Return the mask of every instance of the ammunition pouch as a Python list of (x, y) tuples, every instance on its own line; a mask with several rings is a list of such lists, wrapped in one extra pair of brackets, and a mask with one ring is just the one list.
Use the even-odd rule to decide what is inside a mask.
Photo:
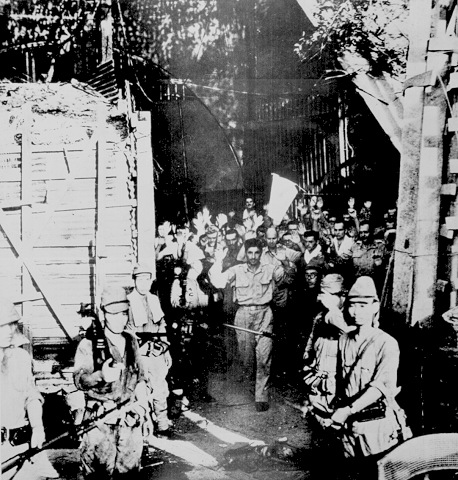
[(18, 446), (23, 444), (30, 443), (32, 434), (32, 427), (28, 424), (18, 428), (13, 429), (9, 429), (2, 427), (1, 430), (1, 443), (8, 442), (13, 446)]
[(304, 373), (303, 380), (308, 391), (312, 394), (323, 394), (328, 393), (327, 390), (326, 385), (328, 378), (328, 372), (316, 370), (313, 366), (304, 367)]
[(383, 399), (379, 399), (379, 400), (360, 411), (354, 414), (349, 418), (350, 422), (364, 422), (381, 419), (385, 418), (386, 414), (386, 404)]

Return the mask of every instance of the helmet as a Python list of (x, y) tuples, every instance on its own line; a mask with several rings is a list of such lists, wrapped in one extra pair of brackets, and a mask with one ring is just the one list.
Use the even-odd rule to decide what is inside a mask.
[(12, 323), (19, 321), (21, 317), (14, 306), (14, 305), (10, 299), (4, 297), (0, 297), (0, 326)]
[(134, 277), (140, 274), (149, 274), (152, 276), (153, 271), (152, 266), (148, 265), (150, 264), (145, 263), (141, 262), (143, 263), (137, 263), (134, 267), (132, 276)]
[(108, 313), (114, 314), (129, 310), (129, 303), (127, 297), (126, 291), (123, 287), (119, 286), (111, 286), (109, 287), (105, 287), (102, 293), (101, 298), (101, 306), (102, 310)]

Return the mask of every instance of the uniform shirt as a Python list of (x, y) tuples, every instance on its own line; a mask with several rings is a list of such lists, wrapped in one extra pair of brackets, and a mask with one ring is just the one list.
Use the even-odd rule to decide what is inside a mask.
[(342, 440), (345, 456), (350, 457), (377, 455), (388, 450), (404, 439), (410, 438), (412, 434), (406, 423), (404, 412), (394, 400), (398, 390), (396, 385), (399, 360), (399, 349), (397, 341), (392, 337), (383, 331), (373, 327), (365, 327), (357, 333), (357, 331), (342, 335), (339, 340), (339, 358), (342, 366), (337, 379), (337, 390), (339, 395), (348, 398), (347, 403), (358, 397), (370, 387), (378, 388), (386, 402), (386, 412), (383, 418), (362, 422), (354, 421), (351, 428), (344, 431)]
[(397, 341), (392, 337), (381, 330), (371, 327), (365, 327), (364, 331), (358, 333), (352, 332), (342, 335), (339, 339), (339, 348), (343, 382), (342, 386), (345, 392), (345, 397), (351, 399), (355, 398), (370, 386), (377, 388), (389, 401), (393, 401), (397, 391), (397, 373), (399, 362), (399, 349)]
[(118, 403), (132, 398), (135, 389), (138, 383), (142, 380), (144, 376), (139, 354), (138, 344), (131, 334), (124, 332), (123, 334), (126, 340), (126, 346), (124, 356), (122, 357), (117, 347), (107, 339), (107, 343), (111, 354), (116, 363), (123, 363), (125, 368), (122, 371), (119, 379), (111, 383), (107, 383), (102, 381), (94, 387), (88, 388), (81, 379), (84, 374), (90, 374), (94, 373), (93, 353), (92, 341), (88, 339), (83, 339), (79, 344), (75, 355), (74, 370), (74, 380), (77, 388), (86, 391), (87, 398), (100, 401), (114, 401)]
[(340, 245), (339, 245), (338, 241), (334, 236), (332, 239), (332, 246), (338, 256), (342, 258), (343, 260), (347, 260), (351, 258), (352, 255), (351, 250), (354, 243), (354, 241), (352, 238), (345, 235)]
[(261, 263), (255, 272), (249, 270), (247, 263), (236, 265), (223, 272), (221, 262), (213, 264), (209, 271), (209, 278), (216, 288), (224, 288), (228, 283), (234, 286), (235, 292), (235, 300), (240, 305), (264, 305), (270, 303), (272, 300), (274, 285), (282, 283), (286, 279), (285, 269), (281, 266), (276, 266), (265, 263)]
[[(291, 265), (296, 263), (300, 258), (301, 253), (291, 249), (278, 243), (274, 252), (267, 247), (264, 247), (261, 257), (261, 263), (266, 263), (271, 264), (276, 267), (278, 266), (282, 266), (282, 261), (288, 260)], [(290, 295), (290, 287), (294, 280), (293, 274), (297, 271), (292, 265), (290, 274), (284, 280), (281, 285), (276, 285), (273, 294), (273, 301), (275, 306), (280, 307), (286, 306)]]
[(314, 258), (322, 256), (322, 250), (320, 245), (318, 245), (311, 251), (305, 250), (303, 257), (304, 257), (304, 261), (306, 265)]
[(358, 240), (353, 245), (351, 248), (351, 254), (356, 276), (358, 277), (366, 275), (371, 277), (374, 273), (375, 269), (380, 267), (383, 265), (376, 265), (374, 259), (378, 257), (383, 262), (385, 254), (384, 248), (371, 243), (372, 244), (367, 245)]
[(1, 402), (1, 426), (10, 429), (22, 427), (28, 423), (27, 416), (27, 408), (30, 403), (36, 400), (43, 402), (43, 398), (36, 387), (32, 371), (32, 360), (28, 352), (24, 349), (12, 346), (12, 347), (2, 349), (3, 353), (0, 396)]
[(135, 288), (127, 297), (130, 305), (129, 314), (129, 319), (125, 330), (136, 332), (161, 333), (166, 333), (166, 326), (164, 318), (164, 313), (161, 307), (159, 299), (156, 295), (149, 293), (145, 295), (140, 295)]

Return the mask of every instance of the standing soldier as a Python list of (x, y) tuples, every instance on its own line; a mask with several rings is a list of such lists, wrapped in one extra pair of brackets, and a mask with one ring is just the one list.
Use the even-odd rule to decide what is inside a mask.
[[(237, 336), (240, 358), (245, 369), (250, 373), (256, 361), (256, 380), (255, 395), (256, 409), (259, 413), (269, 409), (269, 385), (272, 354), (272, 339), (269, 335), (273, 328), (273, 317), (271, 305), (275, 285), (284, 282), (287, 276), (283, 267), (269, 264), (261, 263), (262, 243), (257, 239), (250, 239), (245, 242), (245, 247), (247, 262), (233, 266), (222, 272), (222, 261), (225, 255), (225, 251), (217, 250), (215, 256), (215, 263), (209, 271), (210, 280), (218, 288), (223, 288), (228, 284), (234, 285), (235, 297), (238, 308), (234, 321), (235, 326), (258, 331), (262, 335), (257, 335), (237, 330)], [(267, 336), (261, 333), (266, 332)]]
[(81, 441), (80, 449), (83, 472), (88, 479), (94, 480), (118, 478), (139, 470), (143, 446), (142, 425), (147, 406), (146, 389), (137, 340), (130, 334), (124, 331), (127, 323), (129, 306), (125, 290), (121, 287), (104, 288), (101, 299), (101, 307), (104, 317), (103, 338), (84, 338), (78, 345), (75, 357), (74, 374), (75, 386), (86, 393), (86, 405), (85, 420), (93, 419), (112, 409), (114, 414), (109, 414), (93, 428), (84, 434)]
[(129, 319), (127, 329), (135, 333), (153, 334), (150, 339), (140, 341), (140, 351), (145, 371), (147, 384), (151, 392), (150, 396), (152, 400), (153, 410), (157, 424), (157, 430), (156, 435), (160, 437), (167, 437), (171, 436), (167, 399), (169, 395), (169, 388), (166, 378), (171, 365), (171, 356), (169, 350), (169, 344), (166, 334), (166, 325), (163, 312), (158, 297), (150, 292), (152, 281), (152, 269), (149, 265), (138, 264), (134, 267), (133, 274), (135, 288), (128, 296), (130, 306), (129, 313)]
[[(19, 333), (17, 328), (20, 317), (12, 302), (0, 296), (0, 341), (1, 391), (1, 458), (3, 462), (31, 448), (41, 448), (45, 440), (45, 435), (42, 417), (43, 398), (39, 392), (35, 384), (32, 371), (32, 360), (28, 352), (20, 346), (29, 343), (25, 336)], [(50, 463), (44, 451), (33, 457), (33, 473), (55, 479), (59, 476)], [(29, 464), (28, 469), (24, 467), (18, 472), (16, 467), (2, 473), (3, 480), (11, 478), (30, 478), (31, 473)]]
[(351, 248), (354, 279), (363, 276), (368, 276), (373, 279), (378, 292), (381, 293), (385, 279), (386, 268), (387, 264), (387, 255), (383, 244), (376, 244), (373, 240), (373, 234), (368, 222), (361, 222), (358, 238)]
[(352, 331), (341, 335), (338, 344), (339, 348), (338, 363), (340, 367), (337, 373), (337, 406), (331, 418), (335, 428), (343, 427), (341, 436), (344, 454), (364, 476), (366, 468), (374, 468), (376, 459), (411, 435), (410, 429), (406, 426), (404, 412), (394, 399), (398, 392), (397, 381), (397, 372), (399, 364), (399, 349), (397, 340), (373, 325), (379, 313), (380, 305), (374, 283), (370, 277), (363, 276), (358, 278), (348, 293), (348, 310), (350, 321), (356, 328)]

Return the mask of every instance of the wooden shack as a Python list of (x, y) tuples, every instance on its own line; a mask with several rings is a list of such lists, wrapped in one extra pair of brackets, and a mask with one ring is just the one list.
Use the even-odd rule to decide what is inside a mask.
[(135, 261), (154, 260), (154, 216), (153, 169), (151, 146), (151, 123), (149, 113), (131, 113), (128, 100), (111, 102), (87, 85), (77, 82), (61, 84), (15, 83), (0, 83), (0, 291), (14, 300), (22, 316), (23, 328), (34, 347), (71, 344), (79, 330), (81, 319), (77, 312), (82, 302), (98, 306), (103, 285), (132, 285), (131, 272)]

